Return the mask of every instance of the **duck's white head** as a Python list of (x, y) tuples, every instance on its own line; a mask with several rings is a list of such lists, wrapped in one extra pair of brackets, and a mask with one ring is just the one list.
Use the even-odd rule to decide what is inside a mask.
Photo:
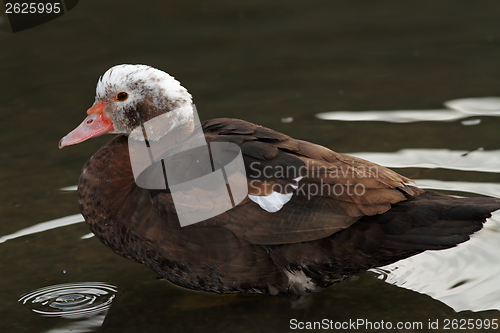
[[(162, 122), (160, 128), (145, 128), (148, 138), (152, 140), (157, 140), (175, 128), (191, 127), (193, 123), (193, 116), (192, 97), (180, 83), (167, 73), (146, 65), (118, 65), (111, 68), (102, 75), (97, 84), (95, 101), (93, 105), (87, 112), (88, 116), (77, 128), (61, 139), (59, 147), (75, 144), (107, 133), (118, 133), (133, 136), (138, 132), (133, 130), (148, 121), (162, 114), (166, 120)], [(142, 139), (142, 135), (136, 139)]]

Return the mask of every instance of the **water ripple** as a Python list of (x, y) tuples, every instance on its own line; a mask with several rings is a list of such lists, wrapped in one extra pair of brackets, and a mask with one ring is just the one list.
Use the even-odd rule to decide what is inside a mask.
[(30, 307), (33, 312), (49, 317), (77, 318), (93, 316), (97, 314), (105, 312), (109, 309), (117, 291), (116, 286), (98, 282), (86, 282), (82, 283), (74, 283), (55, 285), (42, 288), (33, 291), (22, 296), (18, 301)]

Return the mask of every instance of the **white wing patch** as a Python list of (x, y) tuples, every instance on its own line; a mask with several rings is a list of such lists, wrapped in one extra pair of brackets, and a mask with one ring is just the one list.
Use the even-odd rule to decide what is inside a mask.
[[(267, 196), (260, 196), (248, 195), (249, 199), (256, 203), (263, 209), (270, 213), (274, 213), (280, 210), (284, 205), (290, 201), (293, 195), (293, 192), (285, 194), (274, 192)], [(293, 189), (297, 189), (298, 187), (298, 182), (304, 177), (300, 176), (292, 180), (294, 180), (297, 184), (296, 185), (289, 184)]]
[(285, 204), (291, 200), (293, 193), (283, 194), (277, 192), (273, 192), (273, 193), (267, 196), (258, 196), (248, 195), (249, 199), (253, 201), (259, 205), (263, 209), (269, 212), (273, 213), (279, 211)]

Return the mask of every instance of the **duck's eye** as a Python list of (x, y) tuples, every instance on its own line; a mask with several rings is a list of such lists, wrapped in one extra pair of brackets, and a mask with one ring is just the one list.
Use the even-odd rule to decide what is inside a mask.
[(115, 96), (115, 100), (118, 101), (122, 102), (126, 100), (127, 100), (128, 96), (129, 95), (125, 92), (121, 92), (119, 93)]

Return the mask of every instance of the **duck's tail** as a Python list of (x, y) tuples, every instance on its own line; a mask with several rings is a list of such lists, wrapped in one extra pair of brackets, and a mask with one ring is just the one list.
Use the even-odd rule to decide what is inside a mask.
[(430, 191), (425, 192), (407, 201), (396, 204), (389, 211), (384, 214), (372, 217), (385, 235), (381, 247), (406, 250), (436, 250), (449, 248), (468, 240), (471, 234), (480, 230), (487, 218), (491, 217), (491, 213), (500, 209), (500, 199), (480, 197), (472, 198), (457, 198)]
[(350, 227), (328, 238), (329, 252), (334, 254), (338, 262), (336, 269), (346, 268), (346, 274), (353, 271), (355, 266), (360, 271), (389, 264), (422, 252), (426, 250), (439, 250), (453, 247), (470, 239), (470, 235), (480, 230), (487, 218), (491, 217), (491, 213), (500, 209), (500, 199), (479, 197), (475, 198), (457, 198), (431, 191), (425, 191), (420, 195), (396, 204), (387, 212), (379, 215), (363, 217)]

